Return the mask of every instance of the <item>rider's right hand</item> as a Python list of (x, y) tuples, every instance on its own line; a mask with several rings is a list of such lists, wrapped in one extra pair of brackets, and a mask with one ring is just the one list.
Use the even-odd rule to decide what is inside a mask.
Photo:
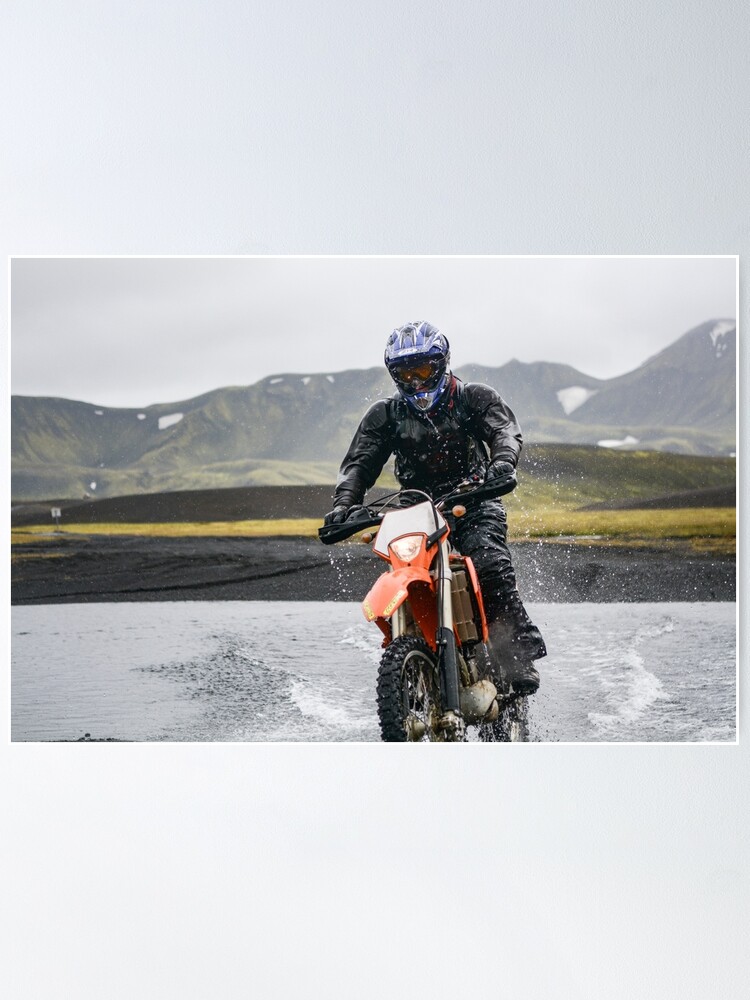
[(341, 505), (337, 505), (330, 512), (325, 515), (324, 522), (325, 526), (342, 523), (346, 520), (349, 509), (347, 506)]

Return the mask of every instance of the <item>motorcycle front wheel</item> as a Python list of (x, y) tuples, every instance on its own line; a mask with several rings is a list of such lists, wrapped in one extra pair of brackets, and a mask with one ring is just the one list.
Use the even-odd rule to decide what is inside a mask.
[(435, 656), (423, 639), (412, 636), (400, 636), (388, 645), (380, 661), (377, 684), (377, 703), (382, 739), (387, 742), (435, 741), (443, 739), (438, 724), (440, 719), (439, 686)]

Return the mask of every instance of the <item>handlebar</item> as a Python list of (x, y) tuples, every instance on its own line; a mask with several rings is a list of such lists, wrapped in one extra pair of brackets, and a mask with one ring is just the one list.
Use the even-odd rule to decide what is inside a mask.
[[(462, 484), (453, 491), (435, 502), (435, 506), (442, 511), (457, 503), (469, 506), (506, 495), (516, 488), (517, 480), (515, 471), (507, 476), (476, 484), (470, 481)], [(385, 511), (372, 508), (358, 507), (354, 513), (343, 522), (325, 525), (318, 529), (319, 540), (324, 544), (334, 544), (350, 537), (362, 530), (380, 525)], [(429, 499), (426, 494), (406, 490), (384, 497), (383, 501), (387, 502), (411, 492), (423, 499)]]
[(383, 514), (375, 514), (365, 508), (361, 508), (356, 516), (343, 522), (324, 525), (318, 529), (319, 540), (324, 544), (333, 544), (345, 540), (360, 531), (369, 527), (380, 526)]
[(451, 504), (460, 502), (465, 505), (478, 503), (506, 495), (514, 490), (518, 484), (515, 470), (509, 475), (492, 479), (475, 485), (470, 482), (462, 484), (439, 502), (441, 509), (449, 508)]

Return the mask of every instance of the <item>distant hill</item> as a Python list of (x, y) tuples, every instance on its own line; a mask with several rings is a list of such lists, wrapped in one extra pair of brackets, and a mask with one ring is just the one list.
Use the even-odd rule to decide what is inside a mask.
[[(509, 511), (525, 511), (542, 508), (624, 509), (672, 506), (689, 507), (735, 506), (735, 462), (730, 458), (680, 455), (662, 452), (635, 452), (574, 445), (531, 445), (524, 450), (519, 466), (519, 489), (505, 498)], [(62, 524), (203, 521), (231, 521), (251, 519), (321, 518), (330, 507), (332, 485), (262, 486), (187, 490), (115, 496), (110, 498), (33, 501), (11, 506), (11, 525), (51, 524), (50, 506), (62, 508)], [(371, 499), (383, 490), (372, 490), (367, 499)]]
[[(196, 398), (139, 409), (113, 408), (58, 398), (13, 396), (11, 406), (12, 450), (12, 497), (21, 499), (99, 496), (258, 485), (294, 485), (330, 483), (362, 413), (371, 401), (391, 394), (394, 388), (383, 368), (315, 374), (283, 373), (248, 386), (220, 388)], [(734, 320), (712, 320), (690, 331), (634, 371), (614, 379), (598, 380), (565, 365), (542, 362), (527, 364), (514, 360), (499, 368), (465, 365), (455, 373), (466, 381), (481, 381), (496, 387), (518, 415), (527, 443), (554, 442), (597, 445), (608, 448), (660, 450), (688, 454), (731, 456), (735, 449), (736, 330)]]

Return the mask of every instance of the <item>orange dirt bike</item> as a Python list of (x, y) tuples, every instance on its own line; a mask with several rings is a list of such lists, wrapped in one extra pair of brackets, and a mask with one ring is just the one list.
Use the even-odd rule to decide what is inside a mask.
[(486, 645), (488, 636), (480, 585), (471, 559), (454, 551), (450, 543), (450, 528), (442, 512), (450, 510), (453, 517), (462, 517), (473, 504), (509, 493), (517, 483), (514, 475), (484, 483), (468, 480), (437, 502), (419, 490), (403, 490), (383, 497), (367, 507), (354, 507), (346, 521), (319, 528), (319, 539), (326, 544), (337, 543), (363, 531), (362, 540), (373, 543), (373, 551), (389, 564), (362, 603), (364, 616), (382, 630), (384, 651), (378, 668), (377, 703), (382, 738), (386, 741), (461, 741), (467, 738), (467, 726), (476, 726), (480, 741), (524, 741), (528, 739), (527, 698), (514, 693), (493, 668)]

